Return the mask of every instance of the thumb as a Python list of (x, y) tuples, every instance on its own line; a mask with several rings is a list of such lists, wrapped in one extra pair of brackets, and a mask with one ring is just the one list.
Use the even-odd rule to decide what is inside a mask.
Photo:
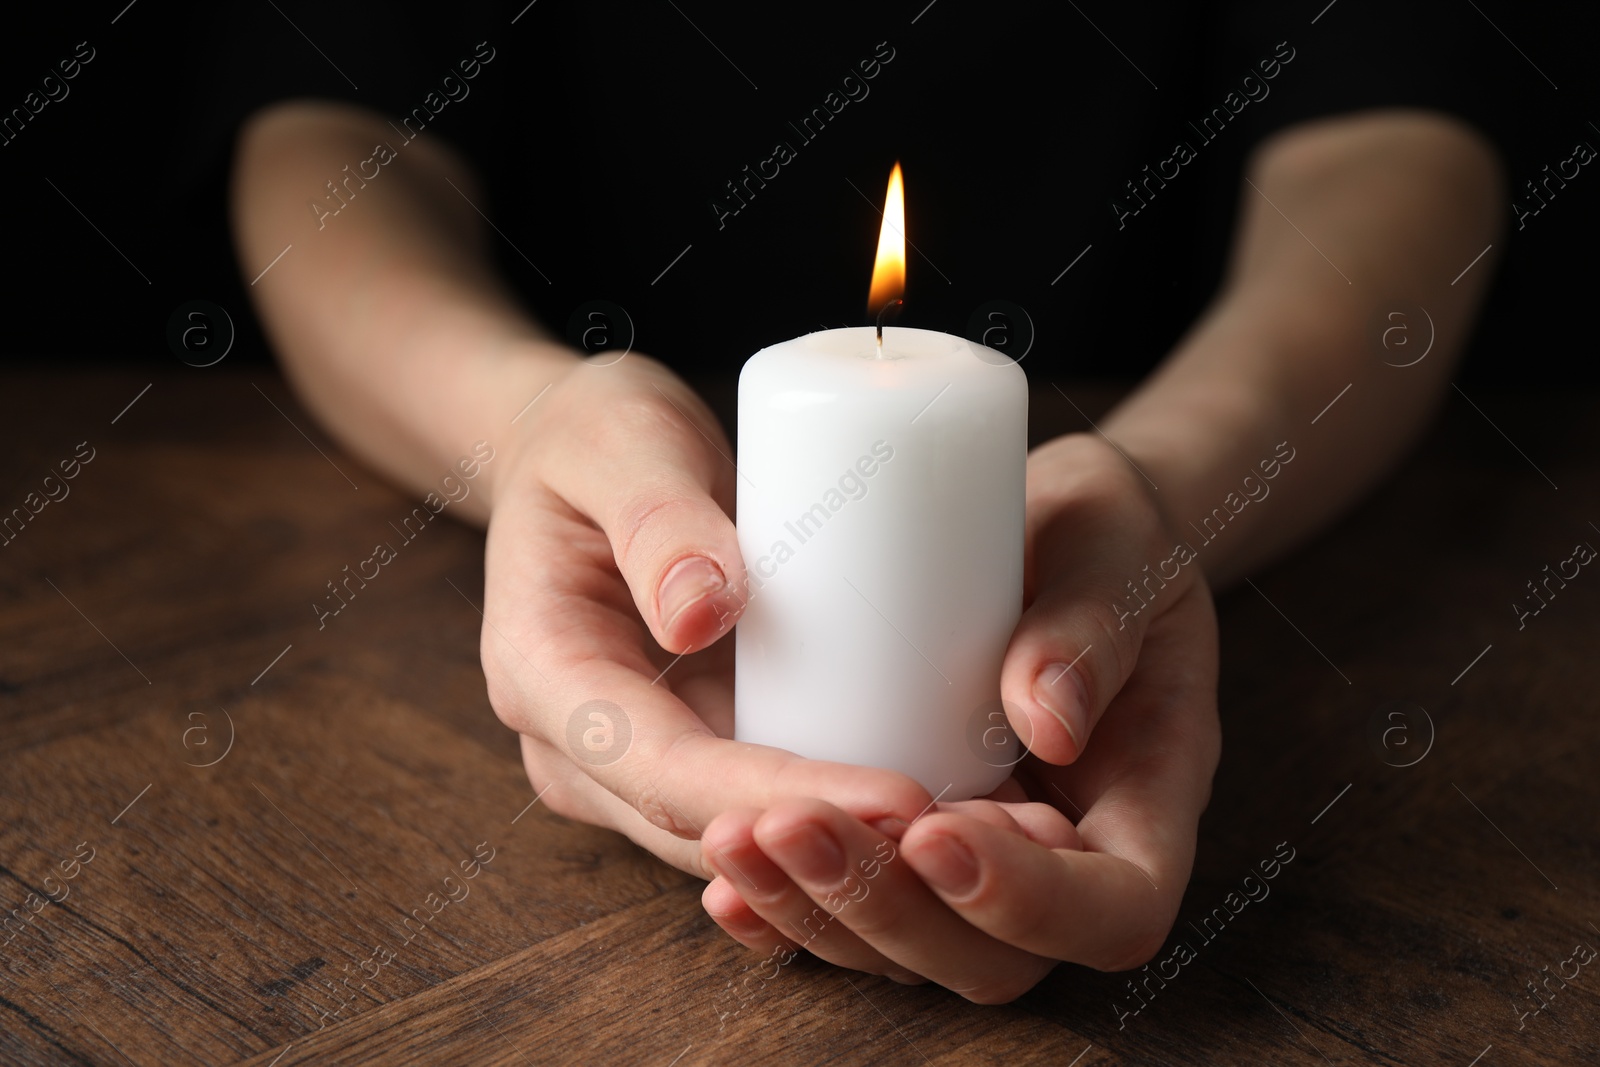
[(1111, 560), (1126, 560), (1126, 551), (1102, 552), (1099, 565), (1087, 562), (1092, 551), (1080, 542), (1066, 559), (1060, 555), (1047, 567), (1041, 552), (1040, 591), (1015, 628), (1002, 668), (1001, 691), (1005, 707), (1014, 720), (1019, 713), (1028, 721), (1012, 723), (1032, 752), (1051, 764), (1070, 764), (1080, 757), (1097, 722), (1133, 672), (1148, 623), (1163, 599), (1175, 601), (1180, 591), (1176, 583), (1128, 564), (1124, 574)]
[(689, 390), (679, 387), (672, 396), (658, 388), (644, 389), (606, 410), (607, 430), (572, 444), (546, 482), (599, 527), (611, 544), (615, 559), (640, 614), (657, 643), (671, 654), (703, 649), (731, 629), (744, 605), (745, 572), (732, 519), (717, 498), (732, 502), (734, 470), (726, 440), (714, 417)]

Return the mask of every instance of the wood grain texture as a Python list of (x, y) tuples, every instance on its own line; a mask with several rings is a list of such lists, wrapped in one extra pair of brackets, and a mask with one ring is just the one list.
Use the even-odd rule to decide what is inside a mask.
[[(12, 373), (0, 391), (0, 515), (86, 440), (95, 456), (0, 554), (0, 906), (14, 916), (0, 943), (0, 1063), (487, 1063), (1146, 1064), (1552, 1064), (1600, 1062), (1600, 967), (1585, 966), (1532, 1015), (1525, 983), (1549, 979), (1580, 943), (1600, 948), (1598, 577), (1585, 570), (1521, 630), (1510, 604), (1579, 541), (1600, 542), (1600, 397), (1568, 395), (1449, 397), (1439, 424), (1389, 484), (1301, 553), (1222, 598), (1224, 754), (1183, 913), (1162, 956), (1184, 941), (1195, 958), (1133, 995), (1126, 976), (1063, 967), (1018, 1003), (996, 1009), (799, 959), (735, 1017), (719, 1021), (714, 1002), (755, 960), (702, 916), (698, 883), (617, 838), (534, 808), (513, 737), (491, 715), (478, 662), (481, 535), (441, 518), (320, 630), (310, 604), (410, 510), (411, 503), (329, 442), (273, 375), (214, 369), (161, 376), (130, 410), (117, 414), (151, 379), (122, 374)], [(1067, 387), (1081, 414), (1047, 383), (1035, 383), (1032, 438), (1087, 428), (1115, 393)], [(1425, 708), (1435, 734), (1425, 756), (1421, 724), (1383, 760), (1368, 727), (1390, 700)], [(1282, 842), (1294, 851), (1263, 897), (1207, 927), (1205, 921)], [(731, 427), (731, 382), (706, 390)], [(1293, 442), (1316, 449), (1320, 423)]]

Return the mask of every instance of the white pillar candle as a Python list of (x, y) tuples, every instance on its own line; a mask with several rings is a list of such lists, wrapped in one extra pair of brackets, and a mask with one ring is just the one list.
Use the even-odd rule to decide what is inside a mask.
[(873, 327), (821, 331), (760, 350), (744, 365), (739, 384), (737, 531), (750, 582), (750, 596), (736, 631), (735, 738), (819, 759), (900, 770), (946, 801), (983, 795), (1002, 783), (1019, 757), (1017, 742), (1005, 729), (998, 688), (1002, 658), (1022, 607), (1027, 401), (1026, 376), (1011, 358), (956, 336), (888, 326), (879, 347)]

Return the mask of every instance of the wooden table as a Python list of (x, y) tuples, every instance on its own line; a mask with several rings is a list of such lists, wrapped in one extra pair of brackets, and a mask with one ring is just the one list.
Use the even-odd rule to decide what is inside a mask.
[[(490, 714), (478, 660), (481, 535), (436, 522), (323, 630), (309, 606), (412, 506), (326, 439), (272, 371), (221, 367), (161, 375), (12, 373), (0, 389), (0, 514), (8, 514), (84, 441), (93, 456), (0, 552), (0, 901), (13, 917), (0, 944), (0, 1061), (159, 1064), (356, 1062), (709, 1064), (714, 1063), (1421, 1064), (1600, 1062), (1600, 968), (1574, 959), (1575, 945), (1600, 947), (1598, 576), (1584, 570), (1520, 630), (1512, 604), (1581, 540), (1600, 544), (1595, 396), (1447, 396), (1441, 422), (1394, 480), (1308, 550), (1222, 599), (1224, 755), (1183, 914), (1163, 956), (1185, 941), (1194, 957), (1135, 1001), (1124, 976), (1063, 967), (1016, 1005), (979, 1008), (935, 987), (910, 988), (800, 960), (720, 1030), (713, 1003), (754, 959), (702, 916), (698, 883), (624, 841), (534, 807), (513, 738)], [(1048, 386), (1035, 392), (1035, 437), (1085, 427), (1085, 418)], [(1266, 896), (1229, 913), (1259, 862), (1291, 850)], [(1310, 451), (1341, 413), (1337, 405), (1292, 443)], [(1091, 417), (1113, 393), (1067, 389)], [(1538, 1012), (1525, 984), (1549, 988)]]

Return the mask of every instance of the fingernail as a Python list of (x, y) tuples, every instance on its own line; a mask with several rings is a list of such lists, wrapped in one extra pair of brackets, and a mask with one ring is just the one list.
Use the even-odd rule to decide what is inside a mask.
[(708, 913), (717, 923), (725, 928), (729, 933), (749, 937), (755, 937), (765, 932), (769, 924), (759, 916), (750, 911), (737, 911), (729, 914)]
[(1064, 726), (1077, 749), (1081, 752), (1087, 729), (1087, 701), (1081, 680), (1069, 663), (1052, 663), (1044, 667), (1036, 677), (1033, 687), (1033, 698)]
[(808, 824), (774, 842), (781, 854), (780, 862), (794, 874), (803, 880), (821, 883), (835, 882), (844, 874), (845, 858), (842, 850), (834, 837), (819, 826)]
[(946, 834), (935, 833), (915, 850), (914, 864), (919, 874), (936, 889), (955, 895), (965, 894), (976, 886), (979, 875), (977, 863), (971, 852), (960, 842)]
[(676, 563), (664, 576), (658, 589), (658, 607), (664, 630), (670, 630), (681, 614), (709, 594), (720, 590), (726, 583), (725, 575), (716, 564), (702, 556), (689, 556)]
[(768, 897), (781, 891), (788, 883), (788, 876), (757, 849), (746, 850), (743, 862), (736, 862), (725, 850), (714, 846), (706, 855), (710, 863), (719, 874), (741, 891), (741, 895), (749, 899), (746, 889), (762, 897)]

